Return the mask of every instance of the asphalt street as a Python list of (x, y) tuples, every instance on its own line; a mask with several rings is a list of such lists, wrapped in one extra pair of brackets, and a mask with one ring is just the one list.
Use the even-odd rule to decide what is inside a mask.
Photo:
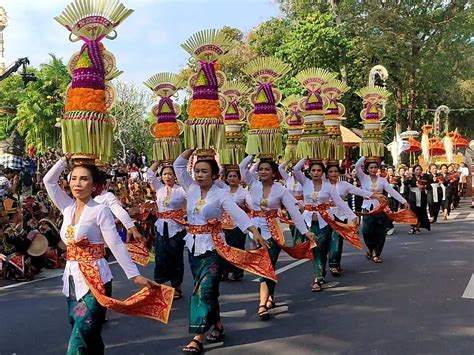
[[(388, 238), (382, 258), (382, 265), (365, 260), (364, 254), (345, 243), (343, 262), (344, 275), (336, 280), (329, 275), (327, 288), (321, 293), (310, 293), (313, 274), (310, 263), (293, 260), (282, 253), (277, 267), (279, 271), (276, 298), (279, 307), (272, 312), (272, 320), (265, 322), (260, 321), (256, 314), (258, 303), (258, 282), (248, 273), (241, 282), (222, 282), (221, 287), (221, 311), (226, 333), (225, 342), (206, 347), (207, 353), (216, 355), (233, 354), (447, 354), (474, 354), (474, 210), (470, 209), (466, 200), (451, 220), (434, 225), (431, 233), (423, 231), (421, 235), (408, 235), (408, 226), (397, 225), (394, 235)], [(66, 316), (66, 301), (61, 292), (61, 278), (50, 270), (43, 279), (32, 283), (14, 284), (0, 283), (0, 354), (65, 354), (70, 328)], [(109, 321), (104, 327), (103, 334), (107, 354), (178, 354), (191, 337), (187, 333), (189, 301), (193, 283), (187, 264), (184, 287), (185, 298), (174, 302), (169, 324), (164, 325), (152, 320), (134, 318), (110, 312)], [(135, 286), (125, 278), (118, 264), (113, 264), (114, 296), (124, 298), (135, 290)], [(142, 270), (144, 275), (152, 277), (154, 263)]]

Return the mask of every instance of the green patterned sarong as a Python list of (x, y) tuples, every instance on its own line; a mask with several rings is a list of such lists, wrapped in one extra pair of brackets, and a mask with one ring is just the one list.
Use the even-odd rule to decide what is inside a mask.
[(189, 325), (189, 333), (194, 334), (202, 334), (208, 331), (214, 324), (220, 320), (220, 310), (218, 298), (219, 296), (219, 287), (222, 275), (223, 261), (215, 250), (209, 251), (202, 255), (194, 256), (190, 251), (188, 255), (190, 267), (194, 278), (194, 289), (191, 298)]

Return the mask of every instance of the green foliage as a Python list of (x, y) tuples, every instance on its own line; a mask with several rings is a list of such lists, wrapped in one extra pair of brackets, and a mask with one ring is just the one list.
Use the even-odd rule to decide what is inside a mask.
[(43, 152), (46, 148), (59, 146), (60, 142), (60, 131), (55, 126), (57, 118), (61, 118), (64, 110), (64, 97), (67, 86), (71, 79), (66, 67), (62, 60), (50, 54), (51, 60), (46, 64), (42, 64), (39, 69), (34, 72), (37, 78), (35, 82), (30, 82), (24, 90), (19, 89), (15, 92), (19, 97), (17, 104), (17, 115), (13, 121), (18, 131), (25, 139), (26, 145), (33, 144), (39, 152)]

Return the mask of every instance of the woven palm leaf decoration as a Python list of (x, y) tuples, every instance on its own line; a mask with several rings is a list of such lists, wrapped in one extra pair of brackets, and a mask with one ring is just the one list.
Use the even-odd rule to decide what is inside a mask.
[(324, 124), (328, 138), (328, 159), (331, 160), (336, 161), (344, 159), (345, 155), (343, 142), (340, 129), (341, 121), (344, 120), (345, 108), (343, 104), (339, 102), (342, 97), (349, 89), (347, 85), (341, 81), (336, 79), (331, 79), (330, 81), (322, 85), (321, 90), (322, 94), (326, 96), (328, 100), (328, 105), (324, 117)]
[(300, 84), (306, 92), (305, 96), (300, 100), (299, 107), (303, 111), (304, 121), (303, 135), (298, 142), (297, 151), (298, 158), (322, 159), (327, 157), (328, 153), (328, 146), (327, 141), (328, 137), (324, 125), (324, 117), (329, 101), (325, 94), (321, 92), (322, 85), (335, 78), (336, 74), (321, 68), (309, 68), (303, 70), (297, 74), (295, 78)]
[(285, 160), (295, 161), (297, 159), (296, 152), (298, 140), (301, 138), (303, 127), (304, 119), (301, 111), (299, 105), (300, 99), (301, 101), (301, 96), (297, 95), (290, 95), (282, 101), (282, 105), (286, 108), (287, 113), (288, 113), (285, 119), (285, 123), (288, 129), (288, 134), (284, 154)]
[(121, 73), (117, 70), (114, 55), (105, 49), (101, 41), (105, 38), (112, 40), (117, 36), (115, 28), (134, 11), (125, 7), (119, 1), (109, 0), (77, 0), (66, 7), (60, 16), (55, 18), (58, 22), (71, 32), (69, 38), (73, 42), (83, 40), (83, 44), (80, 51), (74, 54), (68, 64), (68, 68), (72, 75), (72, 82), (67, 90), (65, 109), (65, 113), (60, 123), (62, 130), (62, 144), (64, 153), (73, 153), (73, 158), (91, 160), (98, 159), (104, 162), (109, 161), (112, 155), (113, 131), (116, 122), (108, 113), (115, 101), (116, 95), (115, 90), (109, 81)]
[(192, 91), (192, 98), (189, 103), (188, 110), (188, 119), (185, 124), (184, 141), (186, 148), (207, 149), (220, 149), (224, 147), (225, 141), (225, 134), (223, 118), (221, 113), (225, 106), (225, 100), (223, 96), (219, 94), (219, 88), (225, 83), (226, 78), (218, 63), (218, 59), (228, 52), (231, 48), (233, 44), (233, 40), (220, 30), (211, 29), (200, 31), (191, 36), (182, 46), (193, 57), (196, 62), (194, 73), (189, 79), (188, 84)]
[(221, 92), (224, 96), (227, 102), (224, 112), (224, 119), (226, 142), (225, 147), (219, 151), (221, 165), (234, 165), (238, 164), (243, 160), (245, 153), (244, 136), (243, 138), (242, 129), (245, 124), (245, 110), (239, 105), (245, 96), (250, 90), (244, 83), (236, 81), (237, 82), (228, 82), (221, 88)]
[(250, 101), (254, 109), (248, 115), (249, 128), (246, 147), (246, 153), (254, 155), (259, 155), (262, 157), (274, 157), (280, 154), (282, 150), (282, 136), (280, 126), (284, 118), (284, 112), (276, 106), (281, 99), (281, 93), (273, 84), (290, 70), (290, 66), (277, 58), (271, 57), (260, 57), (254, 59), (243, 68), (244, 72), (253, 78), (257, 85), (254, 92), (250, 97)]
[(364, 107), (360, 114), (364, 128), (363, 131), (363, 138), (360, 147), (360, 154), (369, 157), (382, 157), (384, 154), (384, 146), (382, 136), (382, 124), (381, 120), (384, 118), (385, 112), (380, 105), (385, 102), (386, 102), (390, 94), (386, 89), (378, 86), (366, 86), (356, 92), (356, 94), (362, 98)]
[(153, 159), (163, 163), (172, 163), (182, 151), (181, 141), (179, 137), (183, 130), (183, 124), (177, 118), (181, 112), (180, 106), (173, 102), (172, 96), (186, 85), (186, 82), (176, 74), (166, 72), (153, 75), (143, 83), (151, 89), (158, 98), (158, 102), (152, 107), (152, 112), (157, 121), (150, 126), (150, 132), (155, 138), (153, 146)]

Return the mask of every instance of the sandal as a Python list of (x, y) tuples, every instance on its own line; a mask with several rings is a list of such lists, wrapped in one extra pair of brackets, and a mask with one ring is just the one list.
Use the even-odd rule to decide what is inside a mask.
[(341, 273), (340, 268), (335, 267), (331, 267), (333, 268), (330, 268), (330, 271), (333, 277), (340, 277), (341, 275)]
[[(268, 309), (266, 305), (259, 305), (259, 310), (258, 314), (260, 318), (262, 321), (267, 320), (270, 318), (270, 313), (269, 315)], [(260, 311), (263, 307), (264, 311)]]
[(415, 228), (411, 228), (411, 230), (407, 233), (411, 235), (415, 234)]
[(322, 285), (321, 282), (317, 281), (316, 280), (313, 284), (312, 289), (311, 287), (311, 292), (319, 292), (323, 291)]
[[(204, 352), (204, 348), (201, 342), (195, 339), (192, 339), (190, 343), (185, 347), (182, 350), (183, 353), (190, 354), (201, 354)], [(196, 344), (197, 346), (198, 347), (190, 346), (192, 344)]]
[(368, 251), (366, 254), (366, 256), (367, 260), (371, 260), (372, 258), (372, 252)]
[[(222, 342), (224, 339), (225, 338), (224, 327), (218, 328), (215, 325), (211, 333), (209, 333), (206, 337), (207, 342), (212, 343)], [(217, 333), (219, 335), (214, 335), (213, 333)]]
[(175, 288), (175, 292), (173, 298), (173, 300), (177, 300), (182, 298), (183, 297), (183, 293), (181, 289), (179, 288)]
[(414, 234), (418, 235), (422, 233), (421, 232), (419, 228), (418, 228), (414, 230)]
[[(268, 300), (266, 304), (266, 306), (267, 310), (268, 310), (272, 309), (276, 307), (276, 303), (272, 300)], [(270, 304), (270, 306), (267, 305)]]
[(375, 263), (382, 263), (382, 260), (377, 256), (373, 256), (372, 261)]

